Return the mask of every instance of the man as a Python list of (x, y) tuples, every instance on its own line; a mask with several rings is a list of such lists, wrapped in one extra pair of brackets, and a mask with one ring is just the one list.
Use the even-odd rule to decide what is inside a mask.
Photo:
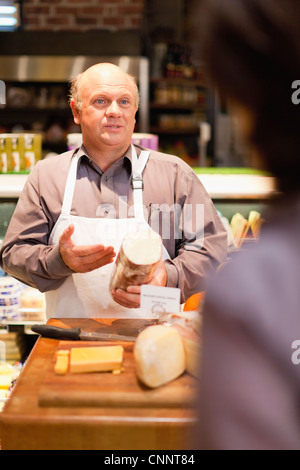
[[(202, 290), (204, 280), (225, 259), (227, 246), (226, 233), (210, 199), (193, 171), (181, 159), (156, 152), (149, 152), (131, 144), (138, 104), (138, 90), (133, 78), (113, 64), (101, 63), (91, 67), (72, 81), (71, 104), (75, 122), (81, 126), (83, 141), (81, 148), (38, 163), (29, 176), (6, 235), (1, 252), (1, 264), (8, 273), (26, 283), (47, 293), (47, 316), (86, 316), (95, 317), (105, 315), (138, 314), (140, 302), (140, 287), (132, 286), (125, 291), (117, 290), (110, 293), (108, 289), (114, 258), (127, 231), (147, 229), (150, 225), (162, 235), (164, 247), (163, 258), (150, 282), (154, 285), (180, 287), (182, 302), (195, 292)], [(203, 217), (196, 217), (198, 208), (204, 208)]]

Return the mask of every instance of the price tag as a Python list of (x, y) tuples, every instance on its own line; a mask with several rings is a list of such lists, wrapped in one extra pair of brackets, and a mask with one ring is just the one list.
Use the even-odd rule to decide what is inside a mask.
[(176, 313), (180, 311), (180, 288), (171, 288), (158, 286), (146, 285), (141, 285), (141, 309), (148, 312), (159, 315), (161, 313), (167, 312), (168, 313)]

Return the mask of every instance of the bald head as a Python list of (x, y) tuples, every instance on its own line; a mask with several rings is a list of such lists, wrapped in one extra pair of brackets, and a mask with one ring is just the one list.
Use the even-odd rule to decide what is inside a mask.
[(73, 102), (77, 110), (80, 111), (82, 106), (82, 88), (97, 81), (101, 83), (103, 81), (107, 83), (109, 81), (112, 86), (118, 86), (121, 84), (126, 84), (131, 88), (135, 101), (136, 108), (139, 108), (139, 91), (134, 77), (124, 71), (119, 67), (110, 63), (99, 63), (92, 66), (82, 73), (73, 78), (70, 82), (70, 103)]

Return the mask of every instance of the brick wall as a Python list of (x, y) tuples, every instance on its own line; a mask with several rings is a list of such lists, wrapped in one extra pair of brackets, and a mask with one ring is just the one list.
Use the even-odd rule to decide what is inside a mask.
[(136, 30), (140, 28), (144, 9), (144, 0), (26, 0), (23, 4), (23, 29), (29, 31), (72, 31), (105, 30), (113, 31), (120, 30)]

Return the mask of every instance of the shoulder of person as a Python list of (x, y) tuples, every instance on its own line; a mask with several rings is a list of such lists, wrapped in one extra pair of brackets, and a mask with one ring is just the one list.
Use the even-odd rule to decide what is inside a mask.
[(28, 181), (33, 181), (36, 179), (40, 180), (44, 176), (48, 178), (54, 177), (55, 179), (59, 174), (63, 174), (68, 172), (70, 167), (70, 163), (74, 152), (73, 150), (56, 155), (52, 155), (43, 159), (38, 161), (30, 173), (28, 177)]
[(166, 163), (167, 166), (171, 165), (176, 167), (179, 172), (189, 178), (196, 176), (197, 176), (191, 166), (188, 165), (183, 159), (179, 157), (174, 155), (152, 150), (150, 154), (149, 160), (155, 161), (162, 162)]
[(30, 185), (34, 187), (43, 187), (61, 180), (60, 175), (64, 180), (67, 175), (70, 167), (70, 164), (74, 150), (68, 151), (61, 154), (50, 156), (39, 161), (36, 164), (31, 171), (27, 178), (26, 186)]
[(52, 168), (57, 170), (55, 171), (61, 171), (69, 169), (70, 164), (72, 157), (74, 153), (74, 150), (70, 150), (58, 155), (52, 155), (43, 159), (38, 162), (37, 161), (36, 167), (39, 168), (47, 169), (51, 169)]

